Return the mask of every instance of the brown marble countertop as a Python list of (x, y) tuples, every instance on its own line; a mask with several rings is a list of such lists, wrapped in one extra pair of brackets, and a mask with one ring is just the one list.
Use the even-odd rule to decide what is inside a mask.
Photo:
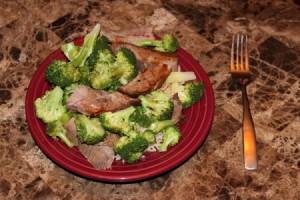
[[(201, 1), (127, 0), (103, 1), (89, 0), (25, 1), (0, 1), (0, 160), (0, 199), (177, 199), (255, 199), (292, 200), (299, 199), (300, 193), (300, 62), (300, 8), (299, 1), (271, 1)], [(35, 143), (28, 129), (25, 117), (24, 101), (29, 81), (41, 62), (52, 52), (68, 41), (86, 34), (96, 23), (100, 23), (104, 29), (117, 30), (152, 26), (156, 34), (173, 33), (179, 38), (181, 46), (195, 57), (207, 73), (214, 89), (216, 104), (214, 121), (210, 132), (205, 142), (189, 160), (179, 167), (161, 176), (150, 180), (127, 184), (113, 184), (94, 181), (79, 177), (61, 168), (45, 156)], [(234, 33), (247, 33), (249, 37), (250, 56), (253, 80), (248, 87), (249, 98), (256, 129), (258, 148), (259, 166), (256, 171), (246, 171), (243, 166), (241, 122), (242, 111), (241, 100), (241, 91), (231, 83), (228, 72), (231, 40)]]

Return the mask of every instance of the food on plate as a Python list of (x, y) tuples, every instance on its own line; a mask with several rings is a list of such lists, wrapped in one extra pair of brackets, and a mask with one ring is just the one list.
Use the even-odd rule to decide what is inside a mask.
[(119, 87), (118, 90), (120, 92), (128, 95), (134, 97), (148, 93), (161, 87), (161, 86), (164, 82), (168, 76), (170, 72), (170, 70), (167, 65), (163, 64), (160, 64), (155, 66), (146, 68), (140, 71), (140, 72), (137, 77), (127, 84)]
[(54, 60), (48, 67), (45, 72), (46, 79), (53, 87), (34, 102), (36, 115), (40, 119), (46, 124), (46, 134), (55, 139), (59, 139), (69, 147), (77, 146), (79, 150), (95, 168), (104, 170), (112, 167), (114, 160), (120, 160), (130, 164), (142, 160), (146, 151), (166, 152), (171, 147), (180, 142), (181, 134), (178, 127), (183, 118), (182, 110), (192, 106), (202, 98), (204, 91), (204, 86), (201, 81), (197, 80), (194, 72), (183, 72), (179, 71), (177, 52), (179, 45), (177, 38), (168, 34), (159, 39), (155, 39), (152, 29), (137, 30), (114, 32), (102, 31), (98, 23), (91, 32), (85, 36), (82, 46), (76, 46), (73, 42), (65, 44), (60, 48), (68, 59), (62, 60)]

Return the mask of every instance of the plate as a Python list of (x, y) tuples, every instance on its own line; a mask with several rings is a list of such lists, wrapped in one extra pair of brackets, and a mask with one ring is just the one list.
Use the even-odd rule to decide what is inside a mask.
[[(177, 145), (169, 148), (167, 152), (163, 153), (156, 152), (146, 153), (144, 158), (139, 162), (132, 164), (124, 164), (119, 161), (115, 161), (110, 170), (95, 170), (92, 166), (80, 152), (77, 147), (69, 148), (59, 140), (55, 140), (46, 135), (45, 131), (46, 127), (44, 123), (35, 116), (34, 105), (34, 101), (38, 98), (43, 96), (47, 90), (51, 89), (51, 85), (49, 85), (44, 76), (44, 73), (50, 63), (54, 60), (60, 59), (67, 60), (60, 48), (53, 52), (43, 61), (34, 74), (30, 82), (26, 95), (25, 106), (27, 123), (32, 136), (39, 147), (50, 159), (62, 167), (71, 172), (83, 177), (95, 180), (110, 182), (125, 182), (140, 181), (158, 176), (179, 166), (191, 157), (204, 141), (208, 134), (213, 121), (215, 102), (212, 87), (207, 75), (199, 63), (188, 53), (183, 49), (180, 48), (177, 53), (182, 71), (194, 71), (197, 78), (203, 82), (205, 86), (205, 92), (202, 100), (198, 102), (189, 108), (184, 110), (185, 121), (179, 128), (182, 134), (182, 137)], [(82, 45), (83, 38), (74, 39), (75, 45)]]

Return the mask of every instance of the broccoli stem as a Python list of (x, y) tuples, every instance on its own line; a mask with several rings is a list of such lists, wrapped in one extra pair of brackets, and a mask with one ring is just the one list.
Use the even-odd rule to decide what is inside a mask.
[(71, 142), (67, 136), (66, 135), (66, 134), (59, 132), (56, 136), (60, 138), (68, 147), (72, 148), (74, 146), (73, 142)]

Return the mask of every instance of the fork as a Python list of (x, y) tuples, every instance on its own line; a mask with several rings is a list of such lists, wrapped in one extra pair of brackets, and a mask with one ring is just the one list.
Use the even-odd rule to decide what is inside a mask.
[(232, 41), (231, 54), (230, 73), (233, 80), (240, 84), (242, 89), (243, 111), (243, 143), (244, 161), (245, 169), (250, 170), (257, 170), (257, 154), (256, 141), (255, 130), (253, 121), (250, 109), (247, 95), (247, 91), (246, 87), (250, 80), (250, 76), (249, 59), (247, 43), (248, 38), (247, 35), (237, 35), (233, 37)]

